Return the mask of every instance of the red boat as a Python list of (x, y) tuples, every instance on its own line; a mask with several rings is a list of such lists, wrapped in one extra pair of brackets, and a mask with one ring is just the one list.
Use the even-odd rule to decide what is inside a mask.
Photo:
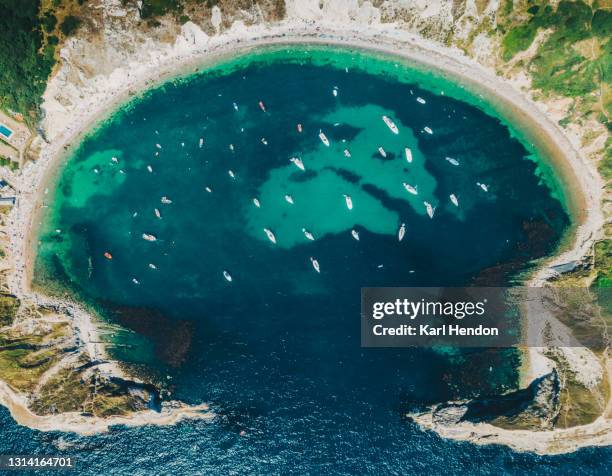
[(105, 252), (104, 255), (105, 258), (109, 260), (112, 260), (112, 254), (108, 252)]

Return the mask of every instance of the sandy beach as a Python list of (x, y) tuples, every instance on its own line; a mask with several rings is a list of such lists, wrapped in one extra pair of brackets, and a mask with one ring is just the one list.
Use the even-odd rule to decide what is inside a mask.
[[(602, 182), (593, 165), (580, 152), (559, 126), (547, 117), (547, 111), (510, 83), (455, 49), (448, 49), (388, 24), (369, 25), (330, 23), (290, 19), (272, 26), (236, 24), (225, 33), (209, 37), (191, 22), (186, 23), (174, 44), (165, 44), (148, 50), (143, 61), (136, 52), (122, 70), (94, 78), (72, 97), (78, 97), (70, 107), (64, 107), (55, 98), (61, 94), (63, 70), (50, 81), (45, 97), (43, 126), (48, 142), (42, 142), (39, 160), (26, 164), (20, 174), (10, 178), (17, 191), (18, 200), (9, 217), (10, 245), (8, 251), (13, 267), (9, 280), (10, 290), (23, 301), (60, 306), (74, 318), (74, 326), (92, 359), (104, 359), (108, 357), (100, 341), (94, 318), (76, 303), (63, 301), (38, 294), (30, 288), (37, 227), (41, 208), (51, 203), (51, 195), (45, 192), (69, 150), (92, 128), (137, 93), (231, 56), (257, 47), (296, 44), (320, 44), (379, 51), (440, 72), (458, 81), (474, 92), (482, 95), (511, 123), (519, 125), (554, 169), (568, 194), (568, 204), (574, 223), (572, 245), (557, 256), (550, 258), (528, 283), (532, 286), (542, 285), (552, 274), (549, 266), (580, 259), (588, 252), (604, 221), (600, 206)], [(111, 424), (168, 424), (184, 417), (201, 417), (203, 407), (187, 407), (167, 414), (148, 412), (126, 418), (94, 419), (71, 415), (37, 417), (28, 411), (26, 401), (2, 384), (0, 388), (0, 403), (11, 408), (11, 413), (19, 423), (42, 430), (64, 430), (87, 434), (106, 429)], [(508, 439), (525, 440), (524, 432), (513, 433), (512, 438), (497, 430), (497, 436), (474, 438), (475, 428), (463, 431), (439, 433), (452, 438), (504, 443), (522, 450), (535, 449), (509, 443)], [(547, 358), (536, 348), (529, 351), (531, 365), (523, 371), (523, 381), (529, 381), (548, 370)], [(602, 441), (601, 428), (606, 425), (607, 439), (611, 436), (610, 423), (593, 425), (593, 437), (588, 439), (582, 434), (572, 442), (560, 447), (565, 451)], [(121, 376), (120, 365), (110, 362), (105, 370)], [(424, 427), (436, 429), (424, 419), (420, 422)], [(579, 434), (567, 430), (568, 439)], [(482, 430), (492, 435), (492, 429)]]

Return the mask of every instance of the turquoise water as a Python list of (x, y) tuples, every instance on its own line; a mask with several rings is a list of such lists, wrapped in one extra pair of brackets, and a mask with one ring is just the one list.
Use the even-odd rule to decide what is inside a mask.
[[(114, 356), (142, 367), (181, 400), (211, 403), (218, 415), (213, 423), (188, 422), (169, 428), (120, 429), (94, 438), (41, 434), (9, 426), (9, 435), (33, 434), (27, 442), (16, 437), (3, 444), (20, 451), (61, 446), (83, 458), (88, 473), (173, 472), (284, 474), (417, 473), (571, 473), (576, 464), (588, 473), (601, 472), (609, 450), (588, 450), (568, 457), (544, 458), (513, 453), (509, 449), (447, 442), (422, 431), (401, 416), (408, 410), (423, 404), (502, 391), (516, 386), (518, 357), (513, 350), (360, 349), (359, 303), (361, 286), (507, 284), (535, 260), (554, 251), (569, 223), (553, 179), (540, 171), (536, 154), (487, 105), (445, 80), (394, 62), (351, 51), (300, 48), (259, 52), (152, 91), (114, 115), (81, 144), (61, 172), (54, 198), (40, 233), (36, 284), (54, 293), (69, 289), (111, 320), (133, 331), (110, 336)], [(400, 130), (394, 135), (381, 119), (386, 114)], [(436, 208), (432, 220), (427, 216), (424, 200)], [(418, 195), (407, 193), (403, 181), (417, 187)], [(404, 222), (407, 236), (398, 242), (397, 231)], [(303, 171), (289, 161), (293, 156), (302, 159)], [(270, 242), (263, 229), (273, 231), (277, 244)], [(412, 149), (413, 162), (405, 160), (405, 147)], [(329, 148), (318, 137), (320, 130), (329, 138)], [(315, 271), (309, 258), (317, 258), (321, 273)], [(142, 239), (143, 233), (156, 236), (155, 242)], [(313, 242), (304, 236), (303, 227), (314, 235)], [(459, 207), (450, 202), (450, 193), (458, 197)]]

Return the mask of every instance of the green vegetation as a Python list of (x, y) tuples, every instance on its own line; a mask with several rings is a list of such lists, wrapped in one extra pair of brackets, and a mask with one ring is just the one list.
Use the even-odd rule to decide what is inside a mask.
[(183, 8), (182, 3), (178, 0), (143, 0), (141, 11), (141, 17), (144, 19), (153, 17), (163, 15), (170, 12), (181, 12)]
[(64, 19), (61, 25), (60, 29), (62, 33), (66, 36), (70, 36), (74, 32), (77, 30), (81, 23), (81, 21), (79, 18), (72, 15), (67, 15)]
[(10, 169), (14, 171), (18, 169), (20, 165), (16, 162), (10, 159), (0, 156), (0, 167), (6, 166), (10, 168)]
[(0, 294), (0, 327), (11, 325), (16, 317), (16, 313), (19, 307), (20, 303), (18, 299), (13, 296), (4, 294)]
[(0, 0), (0, 8), (2, 13), (0, 17), (0, 107), (22, 113), (30, 123), (38, 117), (39, 111), (40, 98), (45, 88), (47, 79), (54, 63), (55, 48), (51, 45), (45, 45), (39, 18), (40, 0)]

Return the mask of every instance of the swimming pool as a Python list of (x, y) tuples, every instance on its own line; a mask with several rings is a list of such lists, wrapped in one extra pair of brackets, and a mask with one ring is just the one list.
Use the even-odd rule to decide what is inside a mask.
[(0, 134), (8, 139), (13, 133), (13, 131), (3, 124), (0, 123)]

